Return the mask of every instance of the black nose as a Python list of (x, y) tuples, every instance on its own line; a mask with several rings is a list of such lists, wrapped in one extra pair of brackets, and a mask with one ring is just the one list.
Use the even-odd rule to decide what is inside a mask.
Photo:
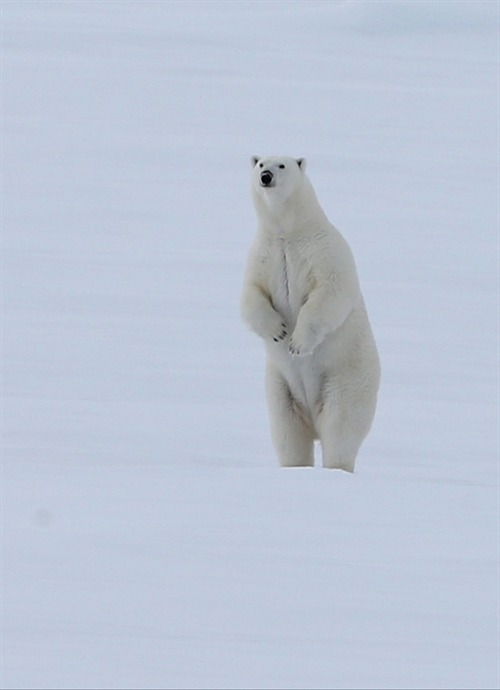
[(273, 175), (270, 171), (266, 170), (261, 173), (260, 180), (261, 178), (261, 184), (264, 186), (269, 186), (273, 179)]

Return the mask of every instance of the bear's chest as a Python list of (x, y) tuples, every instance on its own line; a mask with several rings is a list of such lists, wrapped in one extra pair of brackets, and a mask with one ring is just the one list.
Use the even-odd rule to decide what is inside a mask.
[(291, 326), (295, 324), (300, 309), (306, 300), (310, 287), (309, 273), (307, 263), (295, 248), (281, 241), (274, 246), (269, 258), (268, 275), (268, 287), (273, 305), (285, 318)]

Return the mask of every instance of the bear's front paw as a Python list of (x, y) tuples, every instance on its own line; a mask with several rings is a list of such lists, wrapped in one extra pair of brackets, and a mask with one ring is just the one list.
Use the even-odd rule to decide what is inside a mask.
[(282, 341), (286, 338), (288, 331), (284, 318), (269, 305), (264, 309), (248, 309), (244, 316), (244, 318), (252, 330), (260, 337), (265, 340), (271, 340), (277, 343)]
[(264, 339), (271, 339), (277, 343), (282, 341), (286, 338), (288, 331), (286, 324), (281, 314), (273, 309), (261, 313), (260, 323), (257, 330)]
[(313, 351), (316, 344), (311, 337), (309, 338), (302, 338), (294, 331), (291, 337), (289, 345), (289, 351), (291, 355), (298, 356), (304, 356), (312, 354)]
[(278, 328), (272, 336), (271, 336), (275, 342), (279, 342), (285, 339), (287, 335), (287, 328), (285, 323), (281, 323)]

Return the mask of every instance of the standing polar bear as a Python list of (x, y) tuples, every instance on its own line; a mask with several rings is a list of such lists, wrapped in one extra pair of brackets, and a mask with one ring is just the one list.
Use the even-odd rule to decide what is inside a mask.
[(322, 448), (323, 466), (353, 472), (357, 453), (370, 428), (375, 411), (380, 377), (379, 358), (360, 287), (352, 253), (344, 238), (328, 220), (305, 173), (305, 158), (252, 157), (252, 194), (259, 223), (257, 235), (249, 256), (242, 299), (242, 317), (251, 329), (264, 340), (267, 351), (266, 388), (273, 441), (282, 467), (314, 466), (314, 441), (319, 438)]

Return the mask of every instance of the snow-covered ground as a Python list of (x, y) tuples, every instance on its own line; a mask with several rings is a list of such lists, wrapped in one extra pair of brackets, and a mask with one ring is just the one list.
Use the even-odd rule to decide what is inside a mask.
[[(2, 688), (498, 688), (498, 308), (498, 3), (494, 1), (158, 1), (76, 0), (65, 2), (2, 1), (3, 258), (2, 675)], [(263, 388), (264, 351), (260, 342), (239, 322), (239, 301), (243, 268), (255, 225), (249, 190), (249, 158), (253, 153), (304, 155), (321, 203), (354, 250), (382, 361), (383, 382), (375, 425), (360, 454), (355, 476), (318, 469), (278, 469), (269, 438)]]

